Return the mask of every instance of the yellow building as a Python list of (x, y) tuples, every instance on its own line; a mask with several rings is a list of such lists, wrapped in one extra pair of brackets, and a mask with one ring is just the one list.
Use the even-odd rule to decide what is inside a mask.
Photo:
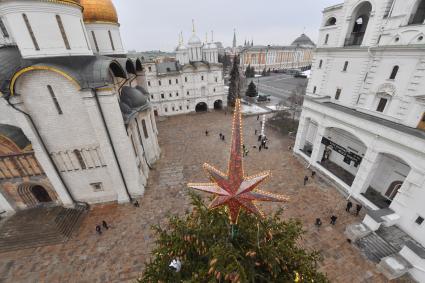
[(315, 45), (307, 35), (303, 34), (295, 40), (290, 46), (264, 46), (260, 45), (250, 46), (245, 46), (240, 53), (240, 64), (243, 69), (246, 69), (249, 65), (254, 68), (256, 72), (262, 72), (264, 69), (272, 71), (294, 69), (303, 70), (310, 69), (312, 62), (312, 53), (315, 48)]

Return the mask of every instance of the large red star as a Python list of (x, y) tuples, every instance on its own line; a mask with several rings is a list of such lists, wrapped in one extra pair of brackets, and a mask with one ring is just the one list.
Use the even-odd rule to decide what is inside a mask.
[(288, 198), (280, 195), (273, 194), (255, 189), (270, 176), (270, 171), (266, 171), (250, 177), (244, 177), (242, 154), (242, 117), (240, 109), (240, 99), (237, 99), (233, 118), (231, 147), (230, 158), (228, 165), (228, 173), (226, 174), (205, 163), (203, 166), (209, 176), (211, 183), (189, 183), (187, 187), (217, 195), (210, 205), (211, 209), (219, 207), (224, 205), (228, 207), (231, 224), (237, 224), (239, 213), (241, 208), (262, 217), (264, 216), (263, 212), (255, 205), (255, 201), (272, 201), (279, 202), (288, 200)]

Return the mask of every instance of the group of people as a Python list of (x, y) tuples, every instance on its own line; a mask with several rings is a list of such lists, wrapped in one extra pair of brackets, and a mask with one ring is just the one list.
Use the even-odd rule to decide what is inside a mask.
[(96, 225), (95, 229), (96, 229), (97, 234), (100, 235), (102, 234), (102, 226), (103, 228), (103, 229), (108, 230), (109, 228), (109, 227), (106, 221), (104, 219), (101, 224), (102, 225)]
[[(362, 207), (362, 205), (358, 203), (357, 202), (356, 207), (355, 216), (358, 216), (360, 211), (361, 211)], [(353, 207), (353, 203), (349, 200), (347, 203), (346, 207), (346, 211), (350, 213), (351, 208)]]
[(267, 149), (268, 149), (267, 142), (268, 142), (268, 138), (266, 136), (260, 135), (258, 137), (258, 141), (260, 142), (259, 149), (260, 152), (262, 148)]

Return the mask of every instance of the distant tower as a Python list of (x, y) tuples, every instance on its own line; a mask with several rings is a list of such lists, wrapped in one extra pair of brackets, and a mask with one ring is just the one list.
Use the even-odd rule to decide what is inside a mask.
[(237, 45), (235, 44), (237, 44), (236, 39), (236, 31), (234, 28), (233, 46), (233, 48), (236, 48)]

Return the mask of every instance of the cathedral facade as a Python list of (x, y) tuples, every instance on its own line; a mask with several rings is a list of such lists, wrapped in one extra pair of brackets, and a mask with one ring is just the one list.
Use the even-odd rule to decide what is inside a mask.
[(213, 109), (221, 109), (227, 105), (227, 95), (224, 88), (223, 68), (221, 63), (218, 62), (218, 48), (211, 35), (211, 43), (206, 40), (203, 44), (196, 34), (194, 27), (192, 34), (186, 46), (183, 42), (183, 36), (180, 34), (179, 43), (176, 49), (176, 62), (163, 62), (159, 63), (151, 62), (147, 62), (143, 64), (143, 74), (140, 83), (148, 90), (155, 115), (167, 116), (186, 113), (207, 111)]
[(290, 46), (284, 46), (268, 45), (270, 46), (257, 45), (246, 43), (240, 52), (240, 64), (244, 71), (249, 66), (255, 69), (256, 73), (260, 73), (264, 70), (277, 71), (291, 69), (305, 70), (310, 68), (312, 63), (313, 53), (316, 45), (307, 35), (303, 34), (296, 39), (295, 39)]
[(142, 75), (142, 62), (140, 58), (128, 58), (121, 39), (117, 13), (111, 0), (100, 0), (10, 1), (0, 1), (0, 189), (0, 211), (8, 213), (37, 206), (54, 204), (69, 207), (79, 203), (93, 203), (114, 201), (127, 202), (143, 194), (151, 166), (160, 157), (155, 118), (149, 96), (136, 79)]
[(294, 150), (314, 168), (328, 177), (349, 197), (362, 204), (368, 210), (363, 222), (363, 232), (370, 235), (384, 235), (382, 231), (397, 231), (397, 235), (403, 234), (408, 241), (397, 247), (398, 253), (390, 260), (380, 256), (381, 266), (385, 269), (390, 267), (389, 262), (397, 263), (399, 267), (404, 265), (402, 258), (410, 264), (399, 270), (398, 276), (407, 271), (419, 282), (425, 282), (425, 92), (425, 0), (389, 1), (346, 0), (343, 4), (331, 6), (324, 10), (318, 45), (314, 57), (312, 71), (302, 112)]

